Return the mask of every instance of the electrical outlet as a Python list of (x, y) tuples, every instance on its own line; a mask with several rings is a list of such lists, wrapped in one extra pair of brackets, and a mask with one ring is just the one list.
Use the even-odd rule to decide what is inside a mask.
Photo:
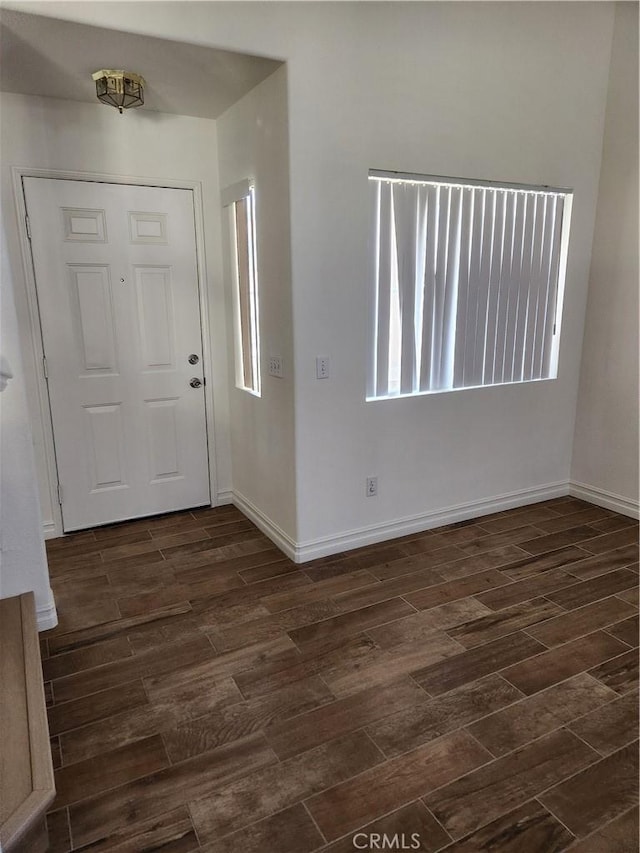
[(324, 379), (329, 377), (329, 357), (318, 356), (316, 359), (316, 379)]
[(377, 476), (373, 477), (366, 477), (366, 496), (369, 497), (377, 496), (378, 490), (378, 480)]
[(268, 370), (269, 374), (275, 377), (282, 378), (283, 374), (282, 358), (277, 356), (270, 356), (269, 361)]

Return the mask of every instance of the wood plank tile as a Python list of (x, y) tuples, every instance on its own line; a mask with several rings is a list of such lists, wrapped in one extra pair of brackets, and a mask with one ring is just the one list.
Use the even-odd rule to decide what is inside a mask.
[(610, 533), (628, 527), (635, 527), (637, 532), (638, 526), (638, 521), (629, 517), (620, 515), (611, 515), (611, 516), (598, 522), (596, 522), (590, 525), (602, 533)]
[(318, 677), (314, 676), (294, 683), (264, 696), (229, 704), (165, 731), (162, 736), (170, 760), (174, 764), (261, 730), (267, 733), (270, 725), (277, 721), (284, 721), (330, 702), (334, 698), (327, 687)]
[(586, 838), (580, 840), (571, 847), (571, 853), (610, 853), (637, 853), (638, 847), (639, 825), (639, 818), (638, 809), (634, 807), (604, 826), (598, 829)]
[[(173, 560), (177, 562), (178, 558), (188, 557), (199, 552), (205, 552), (214, 559), (218, 555), (220, 559), (225, 559), (245, 553), (258, 551), (272, 548), (273, 543), (263, 535), (252, 531), (246, 534), (237, 534), (206, 539), (202, 538), (176, 545), (166, 546), (162, 540), (153, 540), (163, 543), (161, 552), (167, 560)], [(240, 545), (248, 545), (247, 549), (240, 549)]]
[(357, 732), (328, 743), (271, 767), (253, 773), (238, 781), (229, 781), (189, 805), (201, 845), (280, 811), (322, 790), (335, 785), (380, 763), (382, 756), (373, 743), (363, 732)]
[(501, 756), (521, 746), (566, 724), (589, 711), (600, 707), (615, 698), (615, 693), (602, 685), (586, 673), (582, 673), (484, 718), (468, 727), (472, 735), (495, 756)]
[(265, 819), (200, 848), (203, 853), (266, 853), (266, 851), (278, 851), (278, 853), (307, 853), (318, 848), (324, 840), (308, 813), (302, 804), (297, 804)]
[[(536, 800), (531, 801), (486, 825), (446, 848), (446, 853), (559, 853), (567, 848), (575, 838), (567, 829)], [(603, 849), (597, 853), (604, 853)]]
[(527, 554), (520, 548), (513, 545), (506, 545), (472, 556), (468, 556), (443, 565), (437, 568), (444, 580), (453, 580), (466, 577), (477, 572), (484, 571), (494, 568), (502, 568), (510, 565), (515, 561), (519, 561)]
[(52, 756), (52, 763), (54, 770), (62, 766), (62, 756), (61, 752), (60, 739), (57, 737), (51, 737), (49, 743), (50, 741), (51, 758)]
[(428, 696), (409, 678), (403, 678), (384, 686), (362, 691), (352, 696), (326, 704), (319, 708), (291, 719), (277, 722), (265, 731), (267, 740), (281, 760), (304, 752), (326, 742), (368, 725), (399, 710), (427, 704)]
[[(524, 543), (532, 541), (534, 537), (539, 537), (540, 531), (535, 527), (531, 525), (526, 525), (499, 533), (491, 534), (476, 540), (456, 546), (467, 556), (473, 556), (506, 545), (516, 545), (528, 551)], [(572, 544), (568, 542), (564, 544)]]
[(538, 528), (548, 534), (559, 532), (586, 524), (596, 530), (600, 529), (594, 525), (597, 523), (612, 516), (611, 511), (596, 506), (592, 506), (579, 512), (550, 519), (543, 520), (536, 524)]
[(544, 598), (537, 598), (497, 611), (490, 611), (489, 615), (485, 615), (457, 626), (446, 629), (448, 634), (466, 648), (473, 648), (479, 645), (533, 625), (564, 611), (558, 606)]
[(448, 832), (456, 839), (522, 805), (532, 797), (559, 781), (568, 777), (597, 759), (597, 753), (572, 734), (564, 730), (559, 730), (543, 737), (478, 769), (425, 797), (424, 802)]
[(515, 581), (542, 574), (552, 569), (570, 565), (585, 558), (588, 554), (577, 546), (569, 546), (558, 550), (536, 556), (527, 555), (503, 567), (502, 572)]
[(638, 654), (635, 649), (613, 658), (590, 670), (590, 674), (615, 691), (622, 694), (638, 687)]
[(446, 582), (405, 596), (405, 600), (418, 610), (424, 610), (453, 601), (500, 587), (510, 583), (510, 579), (495, 569), (476, 573), (466, 578)]
[(588, 551), (594, 554), (598, 554), (628, 545), (633, 546), (638, 544), (638, 533), (636, 527), (628, 527), (615, 532), (597, 536), (583, 543), (583, 547)]
[[(416, 801), (374, 821), (328, 846), (322, 848), (318, 853), (351, 853), (358, 849), (379, 849), (384, 839), (388, 839), (387, 844), (393, 843), (396, 838), (398, 844), (403, 844), (405, 850), (410, 849), (418, 853), (434, 853), (444, 847), (451, 839), (426, 808), (422, 802)], [(403, 849), (397, 845), (395, 849)]]
[(633, 607), (612, 596), (587, 605), (551, 619), (541, 624), (529, 628), (528, 633), (536, 639), (550, 647), (555, 646), (613, 624), (634, 613)]
[(52, 656), (43, 662), (43, 676), (45, 680), (59, 679), (65, 676), (129, 657), (133, 654), (125, 635), (100, 642), (72, 651)]
[(580, 525), (560, 532), (536, 537), (520, 543), (521, 547), (530, 553), (536, 555), (556, 550), (560, 548), (578, 543), (583, 547), (586, 540), (592, 539), (598, 532), (594, 529), (587, 525)]
[(397, 578), (407, 574), (412, 574), (418, 571), (424, 571), (430, 569), (435, 569), (464, 557), (464, 553), (454, 546), (447, 546), (428, 553), (421, 553), (410, 555), (404, 555), (392, 560), (377, 563), (369, 568), (373, 574), (381, 581)]
[(638, 702), (638, 691), (633, 691), (627, 694), (599, 707), (569, 724), (569, 728), (604, 756), (630, 743), (637, 738), (639, 725)]
[(137, 626), (131, 631), (127, 633), (127, 638), (134, 654), (138, 654), (146, 650), (167, 644), (189, 639), (204, 633), (198, 618), (191, 609), (184, 613), (160, 619)]
[(616, 594), (618, 598), (619, 598), (637, 607), (639, 603), (639, 590), (637, 587), (635, 588), (628, 589)]
[(120, 712), (149, 704), (141, 681), (131, 681), (123, 689), (122, 685), (70, 701), (59, 703), (48, 709), (48, 717), (50, 734), (59, 734), (95, 721), (104, 719)]
[(160, 675), (199, 662), (213, 658), (215, 653), (207, 638), (203, 636), (181, 642), (175, 643), (152, 649), (122, 660), (68, 676), (54, 681), (54, 691), (58, 701), (65, 701), (98, 692), (145, 676)]
[(134, 628), (173, 616), (182, 614), (191, 610), (190, 605), (183, 603), (128, 619), (117, 619), (87, 628), (67, 633), (48, 633), (48, 642), (52, 655), (84, 647), (104, 639), (121, 636)]
[(207, 629), (218, 651), (228, 651), (241, 648), (250, 643), (264, 642), (278, 638), (295, 629), (324, 620), (342, 613), (343, 608), (331, 600), (325, 599), (285, 611), (246, 621), (240, 624), (225, 625), (219, 628), (214, 626)]
[(250, 568), (244, 569), (239, 572), (240, 577), (248, 584), (265, 579), (277, 576), (285, 573), (301, 571), (300, 567), (287, 558), (277, 558), (270, 561), (264, 561)]
[(158, 691), (149, 705), (135, 707), (111, 716), (106, 726), (104, 720), (86, 725), (63, 734), (61, 740), (66, 764), (77, 762), (111, 749), (121, 748), (155, 734), (160, 734), (182, 723), (237, 702), (241, 698), (233, 680), (227, 679), (210, 684), (203, 678), (174, 690)]
[(462, 646), (442, 632), (434, 631), (423, 638), (394, 646), (388, 649), (372, 649), (364, 661), (358, 659), (339, 662), (334, 666), (322, 671), (322, 676), (336, 697), (344, 697), (376, 685), (381, 685), (400, 677), (421, 670), (426, 666), (457, 656)]
[(592, 765), (573, 777), (559, 784), (540, 796), (540, 801), (570, 829), (577, 837), (583, 837), (607, 822), (619, 816), (638, 803), (638, 742), (636, 741)]
[(109, 581), (105, 575), (53, 584), (58, 614), (58, 625), (55, 633), (62, 633), (73, 631), (109, 621), (120, 617), (120, 612), (110, 593)]
[(504, 669), (502, 675), (523, 692), (528, 695), (544, 689), (571, 676), (582, 672), (619, 654), (627, 648), (624, 644), (602, 631), (598, 631), (570, 642)]
[[(152, 610), (157, 610), (166, 606), (188, 601), (194, 596), (192, 586), (174, 583), (155, 590), (117, 599), (117, 603), (122, 616), (126, 618), (143, 614)], [(232, 586), (243, 586), (241, 579), (237, 578), (232, 582)]]
[(55, 772), (56, 797), (53, 808), (61, 808), (105, 791), (152, 774), (166, 767), (169, 762), (160, 736), (153, 736), (121, 749), (102, 753), (86, 761), (63, 767)]
[(150, 538), (141, 542), (105, 548), (101, 553), (105, 563), (117, 560), (160, 551), (172, 552), (172, 547), (182, 547), (187, 543), (201, 542), (205, 540), (211, 541), (211, 537), (202, 528), (153, 539)]
[(105, 838), (82, 849), (88, 853), (150, 853), (155, 850), (164, 853), (197, 853), (200, 849), (187, 807), (182, 806), (146, 821), (128, 822), (124, 825), (116, 828)]
[(388, 756), (396, 756), (432, 740), (521, 699), (523, 694), (499, 676), (491, 675), (464, 685), (443, 695), (390, 714), (376, 723), (368, 725), (367, 731), (378, 747)]
[(276, 757), (261, 736), (254, 735), (245, 739), (177, 765), (173, 765), (158, 772), (78, 803), (70, 808), (71, 828), (75, 846), (80, 847), (91, 842), (108, 839), (115, 830), (131, 821), (141, 821), (160, 816), (176, 807), (176, 801), (183, 803), (219, 791), (221, 787), (277, 761)]
[(48, 853), (68, 853), (71, 849), (71, 843), (68, 813), (68, 809), (64, 808), (59, 810), (47, 813), (46, 820), (49, 842)]
[(387, 624), (369, 629), (367, 633), (382, 648), (390, 648), (400, 643), (419, 640), (435, 630), (445, 630), (457, 625), (488, 614), (493, 612), (473, 598), (465, 598), (413, 614)]
[(434, 569), (423, 569), (423, 570), (382, 581), (360, 589), (346, 593), (342, 593), (335, 596), (337, 603), (348, 610), (361, 608), (378, 603), (443, 582), (443, 577)]
[(328, 672), (338, 666), (351, 666), (362, 665), (379, 649), (372, 639), (364, 633), (330, 648), (302, 650), (298, 650), (290, 639), (291, 647), (288, 653), (284, 653), (277, 659), (257, 665), (233, 677), (246, 698), (262, 695), (290, 683), (313, 675)]
[[(517, 661), (522, 661), (544, 650), (544, 646), (526, 635), (518, 632), (482, 645), (416, 671), (412, 675), (418, 683), (433, 696), (439, 695), (485, 675), (498, 671)], [(518, 682), (512, 681), (516, 687), (520, 688)]]
[(120, 568), (117, 563), (113, 564), (114, 568), (109, 567), (107, 572), (111, 593), (116, 600), (133, 595), (147, 594), (176, 584), (175, 572), (163, 560), (158, 563), (152, 563), (139, 566)]
[(336, 638), (345, 638), (357, 635), (363, 630), (395, 620), (416, 612), (407, 602), (400, 598), (395, 598), (378, 604), (352, 611), (298, 628), (288, 631), (289, 635), (299, 647), (307, 646), (321, 647), (327, 640), (335, 642)]
[(478, 594), (477, 598), (487, 606), (494, 610), (499, 610), (539, 596), (550, 597), (551, 593), (573, 584), (575, 579), (563, 569), (551, 569), (540, 575), (529, 577), (519, 581), (512, 582), (505, 586)]
[(423, 795), (470, 771), (489, 760), (489, 754), (465, 732), (459, 731), (447, 735), (395, 759), (391, 759), (348, 780), (318, 794), (307, 801), (307, 807), (326, 838), (331, 841), (368, 823), (378, 815), (387, 813), (414, 799)]
[(482, 517), (478, 520), (483, 529), (490, 533), (497, 533), (527, 525), (534, 525), (539, 528), (537, 522), (544, 521), (558, 517), (558, 515), (548, 508), (533, 505), (528, 507), (522, 507)]
[(638, 647), (639, 643), (639, 633), (640, 627), (638, 614), (619, 622), (611, 626), (607, 630), (608, 633), (632, 647)]
[(276, 613), (303, 604), (309, 603), (364, 587), (376, 582), (376, 578), (367, 570), (360, 570), (342, 575), (308, 586), (303, 590), (299, 589), (271, 594), (262, 598), (261, 602), (269, 612)]
[(639, 577), (633, 572), (626, 569), (620, 569), (567, 587), (561, 590), (548, 594), (548, 598), (568, 610), (579, 607), (632, 587), (637, 586)]
[(637, 559), (638, 551), (637, 546), (627, 546), (595, 555), (582, 557), (566, 568), (567, 572), (582, 580), (587, 580), (617, 569), (627, 567)]

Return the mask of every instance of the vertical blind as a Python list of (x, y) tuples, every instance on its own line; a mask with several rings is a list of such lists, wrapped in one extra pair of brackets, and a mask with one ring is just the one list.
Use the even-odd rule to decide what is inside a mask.
[(434, 180), (403, 180), (370, 174), (374, 271), (373, 332), (368, 399), (549, 378), (554, 366), (556, 321), (562, 286), (563, 268), (571, 195), (567, 191)]

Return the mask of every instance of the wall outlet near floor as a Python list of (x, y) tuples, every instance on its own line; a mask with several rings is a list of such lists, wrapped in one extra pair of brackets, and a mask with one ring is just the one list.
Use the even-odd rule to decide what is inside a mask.
[(280, 378), (282, 378), (283, 374), (282, 358), (278, 356), (270, 356), (269, 359), (268, 369), (269, 375)]
[(369, 497), (377, 496), (378, 490), (378, 480), (377, 476), (373, 477), (366, 477), (366, 496)]
[(317, 356), (316, 359), (316, 379), (324, 379), (329, 377), (329, 358), (325, 356)]

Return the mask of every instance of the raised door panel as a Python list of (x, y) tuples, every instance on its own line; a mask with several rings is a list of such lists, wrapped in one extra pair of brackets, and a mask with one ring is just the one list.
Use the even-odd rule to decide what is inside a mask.
[(148, 436), (149, 458), (149, 483), (156, 484), (185, 477), (181, 469), (178, 436), (177, 410), (179, 403), (179, 398), (166, 399), (145, 401)]
[(90, 372), (102, 371), (117, 372), (117, 365), (113, 302), (109, 267), (105, 265), (82, 265), (70, 264), (68, 267), (70, 276), (72, 321), (79, 353), (79, 363), (81, 371)]
[(175, 349), (173, 319), (174, 314), (171, 270), (167, 267), (144, 267), (136, 266), (134, 270), (135, 289), (136, 289), (140, 344), (143, 370), (169, 369), (175, 367)]
[(122, 404), (117, 403), (84, 407), (86, 422), (85, 432), (89, 477), (89, 491), (93, 492), (116, 488), (120, 489), (128, 487), (122, 412)]

